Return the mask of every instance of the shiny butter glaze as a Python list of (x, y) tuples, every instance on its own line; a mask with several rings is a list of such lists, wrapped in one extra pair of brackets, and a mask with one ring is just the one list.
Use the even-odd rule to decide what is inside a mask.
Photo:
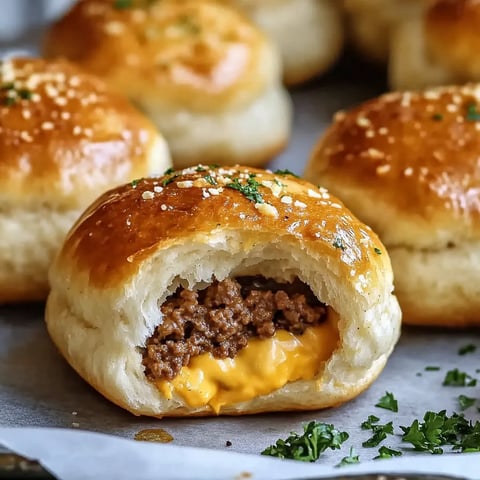
[[(463, 87), (446, 87), (419, 93), (391, 93), (369, 101), (350, 111), (337, 114), (334, 122), (315, 148), (305, 173), (307, 179), (322, 181), (337, 195), (352, 194), (347, 203), (353, 211), (374, 228), (388, 229), (388, 222), (395, 224), (395, 212), (416, 222), (423, 221), (432, 233), (436, 228), (458, 229), (467, 234), (475, 231), (480, 213), (480, 112), (480, 86), (470, 85)], [(381, 217), (387, 213), (382, 209), (374, 210), (375, 199), (389, 207), (389, 219)], [(370, 210), (361, 215), (357, 212), (368, 204)]]
[[(89, 70), (103, 77), (118, 90), (135, 99), (144, 98), (177, 107), (182, 105), (190, 110), (211, 110), (220, 109), (226, 104), (238, 104), (255, 97), (272, 80), (279, 76), (276, 56), (272, 54), (270, 44), (262, 33), (237, 11), (228, 5), (208, 0), (156, 0), (152, 1), (134, 0), (125, 8), (117, 8), (118, 3), (114, 0), (84, 0), (74, 5), (70, 11), (52, 27), (47, 37), (45, 52), (49, 56), (64, 56), (76, 61)], [(217, 101), (212, 105), (212, 96)]]
[(17, 206), (43, 204), (71, 208), (86, 204), (97, 196), (98, 192), (148, 171), (148, 153), (158, 136), (152, 124), (131, 106), (126, 99), (108, 92), (104, 83), (67, 62), (23, 58), (4, 61), (0, 66), (0, 198), (4, 205)]
[[(209, 236), (216, 233), (225, 235), (230, 231), (241, 231), (246, 247), (257, 242), (293, 242), (308, 250), (311, 255), (333, 257), (332, 262), (338, 262), (340, 274), (359, 282), (375, 281), (380, 270), (389, 271), (390, 266), (388, 256), (375, 234), (357, 219), (335, 198), (322, 189), (289, 175), (278, 175), (262, 170), (241, 167), (223, 168), (202, 167), (189, 168), (162, 177), (143, 179), (108, 192), (88, 209), (71, 232), (63, 248), (58, 261), (66, 267), (88, 272), (90, 282), (98, 286), (108, 286), (124, 282), (137, 271), (142, 261), (158, 249), (163, 249), (186, 242), (208, 243)], [(248, 199), (244, 194), (226, 186), (236, 179), (244, 186), (250, 177), (260, 184), (257, 189), (263, 200), (262, 204)], [(217, 185), (211, 185), (206, 179), (209, 175)]]

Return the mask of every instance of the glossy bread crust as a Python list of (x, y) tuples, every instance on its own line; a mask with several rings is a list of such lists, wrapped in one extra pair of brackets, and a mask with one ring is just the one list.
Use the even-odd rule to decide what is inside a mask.
[[(162, 250), (175, 243), (185, 244), (216, 231), (240, 231), (254, 243), (256, 235), (295, 237), (317, 255), (332, 255), (338, 258), (340, 275), (354, 279), (369, 275), (372, 281), (377, 281), (377, 275), (384, 276), (389, 257), (375, 254), (375, 250), (383, 248), (373, 233), (344, 209), (343, 205), (327, 193), (291, 175), (276, 175), (256, 169), (221, 168), (196, 172), (196, 166), (163, 176), (141, 179), (104, 194), (90, 207), (70, 233), (64, 245), (58, 263), (67, 262), (66, 268), (73, 263), (77, 272), (88, 272), (89, 283), (100, 288), (117, 287), (132, 278), (145, 260), (155, 250)], [(243, 195), (237, 188), (255, 192)], [(248, 181), (258, 183), (258, 187), (249, 187)], [(358, 249), (364, 240), (366, 246)], [(125, 239), (118, 243), (117, 238)]]
[(166, 168), (169, 162), (163, 141), (152, 123), (123, 97), (109, 92), (104, 82), (84, 72), (69, 62), (61, 61), (48, 61), (30, 58), (19, 58), (5, 61), (0, 65), (0, 200), (3, 206), (11, 206), (16, 208), (37, 206), (39, 202), (50, 207), (67, 209), (84, 207), (104, 190), (132, 178)]
[[(391, 93), (366, 102), (350, 111), (337, 114), (333, 123), (315, 147), (305, 172), (306, 178), (317, 182), (321, 180), (348, 204), (352, 204), (348, 194), (363, 196), (355, 207), (357, 215), (369, 224), (375, 226), (375, 230), (388, 245), (403, 244), (413, 247), (443, 247), (449, 242), (476, 240), (480, 235), (479, 223), (480, 217), (478, 189), (480, 178), (477, 161), (480, 144), (480, 87), (474, 84), (462, 87), (444, 87), (420, 93)], [(397, 228), (400, 224), (405, 228)]]
[(86, 206), (104, 190), (139, 176), (161, 171), (171, 163), (165, 142), (153, 125), (123, 97), (110, 93), (103, 82), (65, 61), (47, 61), (30, 58), (4, 60), (0, 68), (0, 303), (17, 301), (44, 300), (48, 292), (47, 270), (52, 259), (70, 227)]
[(245, 105), (262, 92), (278, 75), (279, 65), (270, 43), (262, 33), (238, 11), (226, 5), (208, 0), (160, 0), (151, 1), (135, 0), (120, 8), (115, 0), (80, 0), (59, 21), (51, 26), (45, 40), (44, 52), (48, 57), (59, 56), (68, 58), (78, 63), (88, 70), (104, 78), (111, 86), (137, 101), (147, 100), (175, 108), (181, 107), (198, 112), (213, 112)]
[(279, 53), (271, 41), (239, 11), (226, 3), (209, 0), (139, 0), (123, 3), (112, 0), (82, 0), (75, 4), (67, 14), (51, 27), (46, 37), (45, 50), (47, 56), (64, 56), (77, 62), (89, 71), (102, 77), (111, 87), (126, 95), (147, 114), (163, 133), (169, 145), (175, 166), (179, 168), (198, 163), (208, 157), (209, 162), (229, 165), (237, 163), (261, 166), (265, 164), (284, 148), (288, 141), (291, 127), (291, 106), (289, 97), (281, 82), (281, 62)]
[(135, 414), (162, 416), (212, 415), (211, 407), (190, 408), (180, 396), (168, 401), (145, 376), (140, 352), (157, 325), (162, 321), (159, 306), (181, 285), (187, 288), (203, 288), (215, 279), (222, 280), (230, 276), (260, 274), (283, 282), (298, 277), (310, 287), (319, 300), (329, 305), (339, 316), (340, 344), (328, 361), (319, 366), (319, 373), (313, 380), (292, 382), (273, 392), (241, 403), (222, 407), (219, 414), (241, 414), (268, 411), (317, 409), (340, 404), (367, 388), (383, 367), (399, 335), (400, 312), (393, 292), (392, 273), (389, 258), (375, 234), (326, 191), (284, 172), (278, 174), (244, 167), (216, 168), (198, 166), (157, 177), (139, 180), (106, 193), (87, 210), (70, 232), (50, 272), (52, 291), (48, 299), (46, 319), (50, 335), (71, 365), (104, 395)]
[(339, 113), (314, 150), (305, 171), (305, 177), (328, 187), (345, 202), (357, 216), (377, 232), (389, 251), (394, 269), (396, 290), (406, 322), (457, 326), (479, 323), (479, 303), (477, 253), (480, 237), (480, 172), (478, 162), (480, 147), (480, 86), (471, 84), (463, 87), (443, 87), (420, 93), (411, 92), (386, 94), (349, 111)]

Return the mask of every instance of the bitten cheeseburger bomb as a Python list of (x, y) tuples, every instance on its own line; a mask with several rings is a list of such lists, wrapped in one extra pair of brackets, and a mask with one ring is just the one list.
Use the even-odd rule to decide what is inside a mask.
[(337, 405), (354, 397), (370, 385), (382, 369), (399, 335), (400, 311), (393, 293), (392, 274), (388, 254), (374, 233), (324, 190), (290, 176), (242, 167), (212, 169), (198, 166), (156, 178), (142, 179), (106, 193), (91, 206), (72, 229), (50, 272), (52, 290), (47, 303), (46, 322), (52, 339), (75, 370), (105, 396), (131, 412), (159, 417), (222, 414), (242, 414), (271, 411), (315, 409)]
[(357, 216), (377, 232), (389, 251), (395, 276), (395, 291), (403, 311), (405, 323), (454, 327), (480, 324), (480, 85), (429, 89), (424, 93), (391, 93), (369, 101), (345, 113), (339, 113), (316, 147), (306, 168), (305, 177), (328, 187), (345, 202)]
[(4, 61), (0, 65), (0, 303), (36, 300), (45, 300), (48, 290), (47, 272), (50, 263), (70, 227), (89, 203), (107, 189), (136, 177), (163, 170), (171, 163), (166, 145), (151, 123), (122, 97), (109, 93), (104, 83), (65, 62), (53, 62), (25, 58)]
[(156, 123), (168, 142), (174, 163), (178, 167), (188, 166), (208, 159), (208, 163), (224, 164), (241, 163), (252, 165), (263, 165), (283, 149), (289, 139), (291, 114), (290, 98), (281, 83), (281, 63), (279, 53), (270, 40), (251, 22), (233, 7), (210, 0), (164, 0), (120, 2), (113, 0), (84, 0), (75, 4), (67, 14), (50, 28), (45, 45), (45, 54), (50, 57), (61, 56), (71, 59), (89, 71), (103, 78), (111, 87), (129, 97)]

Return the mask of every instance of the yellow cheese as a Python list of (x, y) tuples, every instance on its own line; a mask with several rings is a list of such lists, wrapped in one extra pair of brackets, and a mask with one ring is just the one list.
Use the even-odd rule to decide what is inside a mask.
[(192, 358), (189, 365), (182, 368), (179, 374), (171, 381), (158, 381), (157, 385), (160, 391), (167, 399), (171, 399), (176, 392), (190, 407), (210, 406), (217, 414), (222, 406), (252, 399), (272, 392), (290, 382), (310, 379), (316, 376), (325, 361), (329, 358), (337, 346), (338, 340), (338, 329), (330, 314), (329, 320), (317, 326), (307, 328), (303, 334), (298, 336), (284, 330), (277, 330), (273, 337), (266, 339), (253, 338), (234, 358), (218, 359), (209, 353)]

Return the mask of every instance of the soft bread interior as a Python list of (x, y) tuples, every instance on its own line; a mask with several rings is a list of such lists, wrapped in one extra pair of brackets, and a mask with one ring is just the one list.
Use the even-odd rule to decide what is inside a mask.
[(291, 100), (281, 85), (277, 84), (270, 87), (262, 94), (250, 103), (218, 112), (173, 111), (157, 105), (149, 99), (139, 100), (138, 105), (152, 120), (167, 138), (177, 168), (193, 165), (208, 158), (208, 163), (228, 164), (239, 163), (250, 165), (264, 164), (283, 148), (288, 141), (291, 121)]
[(391, 322), (399, 317), (398, 305), (392, 296), (387, 283), (375, 291), (365, 291), (363, 284), (340, 276), (337, 264), (322, 257), (314, 257), (289, 239), (265, 237), (260, 233), (246, 238), (236, 231), (219, 231), (203, 235), (152, 253), (129, 283), (106, 289), (87, 289), (88, 273), (77, 279), (73, 291), (69, 282), (52, 275), (53, 290), (47, 305), (47, 323), (51, 336), (75, 369), (108, 398), (135, 413), (158, 416), (207, 415), (212, 413), (209, 407), (191, 409), (177, 396), (167, 401), (146, 377), (142, 363), (142, 349), (160, 321), (159, 306), (181, 285), (188, 288), (200, 288), (209, 284), (213, 278), (220, 280), (238, 275), (258, 274), (281, 281), (297, 277), (309, 286), (321, 302), (330, 306), (339, 316), (338, 324), (340, 344), (314, 380), (292, 382), (271, 393), (252, 400), (223, 407), (220, 413), (235, 414), (298, 409), (315, 409), (337, 405), (355, 396), (369, 385), (380, 372), (399, 335), (399, 322)]
[(48, 268), (64, 238), (66, 233), (82, 211), (75, 209), (62, 210), (46, 205), (38, 205), (34, 208), (15, 207), (7, 204), (0, 208), (0, 303), (30, 300), (44, 300), (48, 292)]
[(404, 322), (409, 324), (436, 325), (458, 327), (460, 326), (479, 325), (480, 293), (480, 242), (471, 242), (452, 244), (436, 249), (416, 249), (399, 246), (388, 248), (395, 276), (396, 294), (402, 307)]

